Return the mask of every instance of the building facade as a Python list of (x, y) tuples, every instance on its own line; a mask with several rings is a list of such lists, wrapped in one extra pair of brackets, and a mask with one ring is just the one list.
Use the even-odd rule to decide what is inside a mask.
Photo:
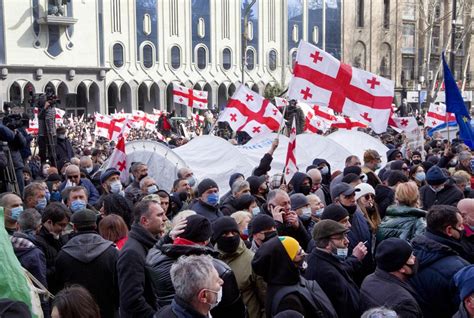
[[(31, 94), (44, 92), (47, 86), (55, 91), (61, 102), (61, 107), (74, 114), (140, 110), (152, 112), (153, 108), (170, 111), (176, 110), (178, 115), (187, 115), (188, 107), (173, 103), (173, 83), (208, 91), (210, 107), (224, 107), (228, 99), (242, 81), (253, 90), (262, 94), (270, 88), (278, 86), (284, 90), (287, 86), (299, 41), (304, 39), (322, 48), (345, 62), (395, 80), (397, 105), (413, 91), (419, 95), (436, 74), (432, 71), (439, 60), (440, 49), (450, 33), (450, 24), (441, 18), (446, 16), (452, 0), (157, 0), (70, 0), (66, 6), (56, 6), (57, 0), (0, 0), (0, 101), (26, 102)], [(469, 34), (458, 39), (463, 45), (457, 60), (458, 78), (467, 78), (466, 90), (471, 91), (469, 58), (471, 51)], [(433, 24), (434, 31), (429, 42), (420, 18), (427, 8), (420, 10), (420, 3), (443, 2), (435, 13), (438, 18)], [(432, 43), (430, 69), (423, 68), (421, 61), (426, 60), (425, 43)], [(463, 6), (462, 25), (471, 24), (471, 7)], [(244, 19), (246, 7), (250, 7), (245, 28)], [(423, 73), (427, 79), (421, 83)], [(473, 0), (456, 0), (465, 3)]]

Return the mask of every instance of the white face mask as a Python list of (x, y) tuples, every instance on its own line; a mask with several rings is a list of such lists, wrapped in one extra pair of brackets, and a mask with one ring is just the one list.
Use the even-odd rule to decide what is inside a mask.
[(310, 218), (308, 217), (311, 217), (311, 209), (310, 207), (306, 207), (302, 209), (302, 216)]
[(122, 189), (122, 185), (120, 181), (115, 181), (110, 184), (110, 189), (111, 193), (118, 194)]
[(207, 289), (207, 290), (217, 294), (216, 297), (216, 302), (212, 304), (208, 304), (210, 305), (210, 310), (212, 310), (214, 308), (221, 302), (223, 294), (222, 289), (222, 287), (220, 287), (219, 291), (216, 292), (216, 291), (209, 289)]
[(337, 256), (342, 259), (345, 259), (347, 257), (348, 253), (348, 248), (337, 248), (336, 251)]

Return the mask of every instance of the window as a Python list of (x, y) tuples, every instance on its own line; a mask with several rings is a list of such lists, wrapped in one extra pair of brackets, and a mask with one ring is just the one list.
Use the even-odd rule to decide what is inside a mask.
[(356, 9), (356, 26), (359, 27), (364, 27), (364, 0), (357, 0)]
[(416, 5), (415, 0), (405, 0), (405, 1), (402, 8), (402, 18), (408, 20), (415, 20), (415, 13)]
[(199, 47), (197, 50), (197, 67), (202, 70), (203, 68), (204, 70), (207, 66), (207, 52), (205, 48), (203, 47)]
[(253, 70), (255, 66), (255, 54), (253, 50), (251, 49), (247, 49), (246, 60), (246, 65), (248, 70)]
[(147, 68), (151, 68), (153, 65), (153, 48), (148, 44), (147, 44), (143, 46), (143, 65)]
[(113, 65), (118, 68), (122, 67), (124, 63), (123, 47), (121, 44), (117, 43), (113, 45)]
[(293, 69), (296, 62), (297, 52), (297, 50), (293, 50), (290, 55), (291, 63), (291, 68)]
[(402, 28), (402, 45), (401, 52), (404, 53), (414, 54), (415, 52), (415, 25), (411, 24), (404, 24)]
[(275, 71), (277, 67), (277, 52), (274, 50), (270, 50), (269, 54), (268, 55), (268, 62), (269, 68), (271, 71)]
[(229, 70), (231, 68), (232, 64), (232, 58), (230, 49), (226, 48), (222, 51), (222, 62), (223, 67), (225, 70)]
[(312, 35), (312, 40), (314, 44), (318, 44), (319, 40), (319, 27), (317, 26), (313, 26)]
[(415, 65), (414, 60), (415, 62), (414, 57), (408, 57), (404, 56), (403, 58), (402, 56), (402, 85), (404, 81), (414, 80), (414, 69)]
[(177, 69), (180, 68), (181, 64), (180, 48), (177, 46), (173, 46), (171, 49), (171, 65), (173, 69)]
[(432, 33), (432, 40), (431, 44), (432, 54), (435, 54), (439, 52), (440, 44), (440, 26), (433, 26)]
[(384, 0), (384, 4), (383, 11), (384, 9), (383, 16), (383, 26), (385, 29), (389, 29), (390, 27), (390, 0)]

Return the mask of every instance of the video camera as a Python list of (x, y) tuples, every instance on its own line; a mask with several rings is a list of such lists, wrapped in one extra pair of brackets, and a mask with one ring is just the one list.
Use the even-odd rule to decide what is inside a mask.
[(22, 127), (29, 128), (29, 119), (30, 119), (28, 115), (22, 112), (22, 108), (11, 102), (4, 102), (3, 109), (4, 113), (0, 113), (0, 117), (2, 121), (3, 125), (7, 126), (9, 129), (13, 130)]
[(51, 87), (47, 87), (45, 91), (45, 93), (36, 94), (32, 95), (32, 97), (30, 100), (31, 107), (36, 107), (40, 110), (44, 108), (46, 102), (50, 102), (51, 107), (52, 106), (56, 106), (58, 104), (59, 100), (57, 96), (55, 95), (54, 91)]

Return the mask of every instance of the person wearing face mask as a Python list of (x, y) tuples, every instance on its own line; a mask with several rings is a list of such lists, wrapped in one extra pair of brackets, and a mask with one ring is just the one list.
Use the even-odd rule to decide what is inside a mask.
[(257, 205), (261, 208), (267, 201), (267, 197), (269, 190), (268, 184), (267, 183), (266, 176), (261, 175), (263, 176), (251, 176), (246, 179), (249, 183), (250, 187), (250, 192), (256, 199)]
[(98, 165), (94, 165), (92, 159), (88, 156), (82, 156), (80, 159), (80, 167), (81, 171), (85, 173), (86, 177), (89, 179), (91, 179), (92, 175), (101, 167)]
[(130, 166), (130, 171), (133, 177), (133, 181), (125, 189), (125, 197), (129, 200), (134, 204), (139, 201), (142, 194), (139, 183), (144, 177), (148, 176), (148, 168), (146, 164), (139, 162), (135, 162)]
[(211, 257), (202, 255), (193, 255), (186, 257), (180, 257), (177, 261), (171, 268), (170, 272), (171, 280), (176, 291), (171, 304), (165, 307), (157, 313), (156, 318), (176, 318), (180, 317), (197, 318), (205, 318), (209, 316), (211, 310), (222, 301), (223, 280), (219, 276), (213, 264)]
[(99, 209), (102, 207), (104, 198), (106, 196), (109, 194), (117, 194), (125, 196), (122, 184), (120, 180), (120, 173), (117, 169), (113, 168), (109, 168), (103, 172), (100, 176), (100, 181), (102, 192), (102, 194), (94, 205), (95, 209)]
[(362, 167), (362, 172), (367, 175), (367, 182), (375, 189), (378, 185), (382, 183), (382, 182), (375, 172), (377, 170), (381, 168), (381, 157), (377, 151), (369, 149), (365, 151), (363, 158), (364, 164)]
[(38, 182), (34, 182), (25, 187), (23, 196), (23, 200), (25, 204), (25, 208), (34, 208), (41, 213), (45, 209), (47, 205), (46, 192), (43, 184)]
[(347, 235), (348, 229), (341, 224), (332, 220), (322, 220), (316, 224), (313, 233), (313, 238), (316, 244), (316, 248), (314, 248), (308, 257), (308, 267), (305, 274), (307, 280), (316, 280), (330, 300), (337, 313), (338, 317), (351, 318), (351, 317), (358, 318), (361, 314), (359, 288), (350, 275), (344, 262), (348, 254), (348, 249), (349, 241)]
[(251, 214), (252, 217), (254, 217), (260, 213), (261, 211), (260, 207), (257, 204), (256, 199), (253, 195), (249, 194), (243, 194), (236, 200), (236, 204), (235, 204), (237, 211), (245, 211)]
[(66, 127), (58, 127), (56, 130), (56, 162), (58, 170), (61, 170), (66, 162), (69, 162), (74, 156), (74, 151), (71, 143), (69, 139), (66, 134)]
[(410, 279), (410, 283), (417, 293), (417, 300), (423, 312), (423, 317), (452, 317), (458, 309), (460, 302), (458, 291), (453, 283), (453, 277), (460, 269), (470, 264), (463, 256), (465, 252), (461, 244), (461, 240), (464, 232), (463, 221), (462, 217), (457, 208), (445, 205), (434, 205), (428, 212), (426, 219), (427, 223), (427, 227), (425, 233), (414, 238), (411, 242), (419, 265), (417, 274)]
[(383, 306), (393, 309), (400, 317), (406, 317), (419, 318), (423, 317), (422, 311), (415, 297), (417, 296), (415, 291), (408, 282), (409, 278), (417, 274), (417, 261), (411, 246), (407, 241), (397, 238), (388, 238), (378, 245), (376, 252), (376, 261), (377, 267), (374, 273), (365, 278), (360, 290), (361, 308), (363, 311), (371, 308)]
[(247, 248), (244, 242), (239, 235), (240, 231), (237, 222), (231, 217), (225, 216), (216, 220), (212, 225), (213, 232), (212, 237), (212, 241), (216, 242), (215, 247), (219, 253), (219, 258), (227, 264), (231, 268), (235, 275), (240, 292), (241, 292), (243, 301), (246, 306), (249, 317), (264, 317), (265, 313), (264, 308), (266, 286), (261, 277), (256, 275), (252, 270), (251, 263), (254, 256), (253, 252)]
[(274, 317), (279, 313), (286, 310), (291, 309), (299, 313), (305, 317), (313, 318), (318, 317), (327, 317), (329, 318), (338, 317), (334, 308), (325, 292), (321, 288), (319, 284), (315, 281), (306, 280), (301, 274), (302, 265), (305, 264), (305, 252), (295, 239), (287, 236), (278, 236), (270, 239), (261, 246), (256, 253), (252, 262), (252, 267), (255, 273), (263, 278), (267, 285), (267, 291), (265, 305), (266, 318)]
[(238, 211), (237, 202), (240, 197), (246, 194), (250, 194), (250, 186), (248, 181), (242, 180), (236, 180), (233, 184), (231, 190), (232, 194), (221, 204), (221, 210), (224, 215), (230, 216), (234, 212)]
[(196, 211), (196, 213), (205, 217), (212, 222), (223, 215), (220, 209), (218, 204), (219, 200), (219, 189), (217, 184), (213, 179), (206, 178), (199, 183), (197, 187), (198, 191), (198, 197), (195, 201), (190, 204), (189, 209)]
[(418, 151), (414, 151), (412, 152), (411, 161), (411, 165), (420, 165), (422, 162), (422, 157), (420, 152)]
[[(172, 244), (157, 244), (149, 250), (146, 260), (146, 270), (151, 280), (153, 289), (157, 297), (157, 301), (158, 309), (171, 303), (175, 294), (175, 290), (172, 283), (170, 275), (170, 268), (182, 255), (204, 255), (217, 256), (216, 251), (209, 246), (212, 233), (212, 229), (210, 221), (201, 215), (197, 214), (186, 217), (186, 224), (182, 233), (174, 240)], [(224, 282), (224, 288), (222, 292), (222, 299), (211, 311), (212, 317), (219, 317), (236, 318), (245, 316), (245, 307), (240, 294), (235, 276), (231, 268), (226, 264), (220, 260), (214, 258), (212, 262), (220, 277)]]
[(322, 177), (321, 184), (327, 186), (328, 188), (330, 187), (331, 179), (331, 167), (329, 163), (325, 159), (317, 158), (313, 160), (312, 165), (315, 168), (319, 169)]
[(153, 178), (149, 176), (142, 178), (142, 179), (139, 183), (142, 194), (141, 197), (152, 194), (156, 194), (159, 190), (159, 189), (154, 178)]
[(308, 199), (304, 194), (300, 193), (295, 193), (290, 196), (291, 205), (291, 209), (294, 210), (300, 219), (303, 225), (310, 234), (310, 230), (314, 227), (315, 224), (311, 216), (312, 216), (311, 207), (309, 203)]
[(435, 204), (438, 205), (443, 204), (455, 206), (457, 202), (464, 198), (463, 194), (453, 183), (452, 179), (448, 178), (441, 168), (437, 166), (433, 166), (426, 172), (426, 179), (427, 185), (422, 186), (420, 189), (420, 198), (423, 210), (427, 210)]
[(252, 244), (249, 240), (250, 236), (249, 224), (252, 219), (252, 214), (246, 211), (237, 211), (230, 216), (235, 220), (237, 224), (239, 229), (239, 233), (240, 237), (246, 246), (246, 247), (250, 249)]
[(0, 205), (4, 210), (4, 219), (5, 229), (9, 235), (13, 235), (13, 233), (17, 230), (18, 224), (17, 222), (19, 217), (23, 211), (23, 202), (20, 196), (14, 193), (10, 192), (5, 192), (0, 195)]
[(62, 200), (61, 194), (58, 189), (60, 184), (62, 180), (59, 174), (54, 173), (54, 174), (49, 175), (46, 181), (47, 186), (50, 193), (50, 202), (61, 202)]
[(291, 195), (295, 193), (300, 193), (304, 195), (307, 195), (311, 193), (312, 185), (312, 180), (307, 174), (300, 172), (296, 172), (293, 176), (291, 180), (289, 181), (289, 185), (292, 190), (289, 194)]
[(259, 214), (253, 218), (249, 225), (249, 233), (252, 238), (251, 250), (255, 253), (259, 249), (262, 244), (266, 242), (272, 238), (278, 236), (276, 228), (276, 224), (273, 218), (265, 214)]
[(426, 174), (424, 169), (422, 165), (412, 165), (409, 171), (409, 179), (415, 182), (419, 188), (426, 184)]

